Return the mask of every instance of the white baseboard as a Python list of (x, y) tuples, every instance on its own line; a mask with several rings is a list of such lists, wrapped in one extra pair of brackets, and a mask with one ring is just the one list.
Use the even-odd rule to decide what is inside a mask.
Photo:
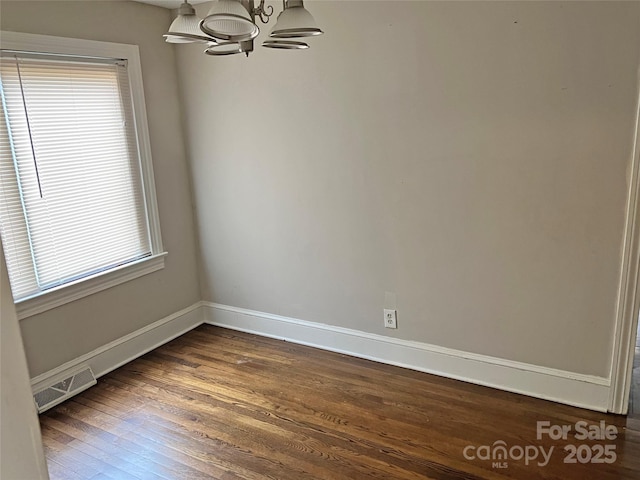
[(81, 365), (89, 365), (97, 378), (121, 366), (202, 324), (203, 318), (202, 302), (193, 305), (133, 332), (53, 369), (31, 379), (32, 390), (36, 392), (60, 380), (66, 376), (68, 371), (76, 369)]
[(606, 378), (581, 374), (466, 352), (413, 341), (402, 340), (364, 332), (208, 302), (202, 302), (204, 323), (315, 347), (446, 377), (575, 406), (600, 411), (607, 411), (609, 400), (610, 381)]
[(60, 380), (70, 371), (82, 365), (89, 365), (97, 378), (121, 366), (204, 323), (315, 347), (450, 378), (598, 411), (607, 411), (609, 399), (610, 385), (609, 379), (539, 366), (456, 350), (429, 344), (393, 338), (375, 334), (256, 311), (206, 302), (199, 302), (193, 305), (31, 379), (32, 388), (35, 392)]

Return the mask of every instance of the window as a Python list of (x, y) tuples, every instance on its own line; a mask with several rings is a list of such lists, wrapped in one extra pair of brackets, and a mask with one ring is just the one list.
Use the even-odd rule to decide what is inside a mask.
[(0, 96), (2, 111), (0, 122), (0, 230), (11, 284), (20, 317), (31, 315), (163, 267), (163, 254), (158, 225), (137, 47), (124, 45), (2, 32), (2, 48), (0, 60)]

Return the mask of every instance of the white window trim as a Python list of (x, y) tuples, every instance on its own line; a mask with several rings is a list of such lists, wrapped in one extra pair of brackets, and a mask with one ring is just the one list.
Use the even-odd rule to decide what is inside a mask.
[(164, 268), (164, 253), (141, 259), (113, 269), (83, 278), (78, 280), (26, 298), (16, 302), (16, 309), (19, 319), (26, 318), (106, 289)]
[(141, 67), (138, 46), (134, 45), (4, 31), (0, 31), (0, 45), (5, 49), (45, 53), (127, 59), (130, 84), (142, 177), (145, 205), (148, 222), (152, 255), (116, 268), (63, 285), (16, 302), (18, 318), (22, 319), (37, 314), (164, 268), (165, 253), (162, 244), (149, 137)]

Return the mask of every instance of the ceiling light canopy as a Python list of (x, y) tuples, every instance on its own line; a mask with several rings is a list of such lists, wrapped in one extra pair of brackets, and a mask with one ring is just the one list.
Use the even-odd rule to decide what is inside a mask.
[[(261, 0), (257, 7), (254, 0), (215, 0), (204, 20), (198, 18), (193, 7), (185, 0), (178, 10), (178, 15), (164, 36), (168, 43), (209, 43), (205, 53), (214, 56), (220, 56), (244, 53), (248, 56), (253, 49), (253, 42), (260, 30), (256, 23), (256, 16), (266, 25), (274, 11), (272, 6), (265, 6), (265, 0)], [(324, 32), (317, 26), (313, 17), (304, 7), (303, 0), (283, 0), (283, 10), (278, 16), (277, 21), (269, 35), (271, 39), (264, 41), (262, 45), (267, 48), (291, 50), (308, 49), (309, 45), (301, 41), (281, 40), (320, 35)]]

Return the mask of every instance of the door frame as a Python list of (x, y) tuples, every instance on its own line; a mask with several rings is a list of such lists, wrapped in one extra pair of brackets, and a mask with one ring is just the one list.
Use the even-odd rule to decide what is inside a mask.
[(636, 103), (636, 114), (635, 135), (630, 170), (629, 188), (627, 200), (626, 215), (622, 252), (622, 261), (617, 301), (610, 376), (609, 412), (627, 415), (628, 409), (638, 322), (638, 318), (640, 311), (640, 278), (640, 82), (639, 84), (639, 97)]

